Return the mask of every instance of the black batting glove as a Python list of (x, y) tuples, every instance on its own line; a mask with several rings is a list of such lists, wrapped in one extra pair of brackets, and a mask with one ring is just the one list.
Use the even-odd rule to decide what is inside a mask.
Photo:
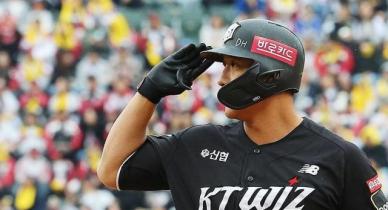
[(138, 92), (156, 105), (160, 100), (162, 98), (168, 95), (177, 95), (186, 90), (190, 90), (193, 81), (209, 67), (213, 62), (200, 57), (200, 52), (212, 48), (203, 44), (203, 43), (197, 46), (190, 44), (182, 48), (178, 51), (163, 59), (160, 63), (153, 67), (149, 73), (145, 77), (138, 87)]

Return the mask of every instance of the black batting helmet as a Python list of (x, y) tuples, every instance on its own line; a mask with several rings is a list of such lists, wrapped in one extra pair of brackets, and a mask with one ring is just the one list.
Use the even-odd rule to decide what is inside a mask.
[[(253, 104), (275, 94), (285, 91), (298, 92), (300, 85), (304, 65), (305, 55), (303, 45), (296, 35), (290, 30), (284, 26), (268, 20), (258, 19), (247, 19), (232, 24), (228, 29), (224, 36), (224, 47), (213, 49), (201, 52), (201, 56), (208, 59), (222, 62), (224, 55), (250, 59), (256, 63), (247, 70), (244, 74), (225, 85), (218, 91), (218, 98), (225, 106), (235, 109), (241, 109)], [(270, 74), (275, 75), (271, 82), (261, 79)]]

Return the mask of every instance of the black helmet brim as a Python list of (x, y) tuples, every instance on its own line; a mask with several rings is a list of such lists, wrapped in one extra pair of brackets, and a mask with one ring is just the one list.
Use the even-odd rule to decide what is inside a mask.
[(242, 49), (231, 47), (233, 46), (225, 46), (223, 47), (217, 48), (204, 51), (203, 50), (200, 54), (200, 57), (219, 62), (223, 62), (224, 59), (222, 58), (226, 55), (227, 56), (231, 56), (241, 58), (245, 58), (249, 59), (254, 60), (254, 59), (251, 54), (251, 53), (244, 51), (240, 50)]

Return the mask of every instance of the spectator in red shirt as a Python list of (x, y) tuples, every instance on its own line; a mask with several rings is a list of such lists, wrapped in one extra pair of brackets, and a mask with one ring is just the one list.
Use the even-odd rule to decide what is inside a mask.
[(13, 186), (14, 182), (14, 178), (15, 174), (14, 175), (15, 166), (15, 162), (14, 157), (10, 156), (8, 148), (7, 149), (5, 145), (0, 145), (0, 198), (7, 194), (10, 194), (12, 186)]

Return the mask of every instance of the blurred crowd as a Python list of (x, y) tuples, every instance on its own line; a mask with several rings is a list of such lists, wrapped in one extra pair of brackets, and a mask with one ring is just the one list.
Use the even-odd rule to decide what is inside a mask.
[[(255, 17), (271, 19), (285, 24), (301, 37), (305, 45), (306, 61), (301, 90), (294, 99), (300, 113), (326, 126), (363, 150), (372, 162), (385, 186), (384, 193), (388, 195), (388, 14), (386, 0), (158, 0), (1, 0), (0, 5), (0, 209), (37, 210), (89, 210), (174, 209), (169, 192), (134, 192), (112, 191), (103, 187), (96, 177), (96, 169), (104, 141), (114, 120), (135, 92), (137, 85), (147, 71), (169, 54), (189, 42), (203, 42), (214, 47), (220, 47), (231, 16), (236, 20)], [(217, 101), (216, 94), (219, 88), (216, 83), (223, 66), (216, 63), (195, 82), (192, 91), (187, 91), (180, 95), (166, 97), (158, 106), (149, 126), (148, 134), (160, 134), (174, 132), (193, 125), (208, 123), (224, 124), (228, 122), (223, 113), (223, 106)], [(185, 24), (184, 19), (162, 20), (157, 9), (166, 5), (183, 10), (196, 5), (203, 11), (200, 28), (194, 38), (189, 38), (181, 31)], [(149, 8), (138, 24), (131, 19), (131, 10)], [(211, 12), (226, 7), (233, 8), (227, 14)], [(191, 11), (194, 17), (196, 11)]]

